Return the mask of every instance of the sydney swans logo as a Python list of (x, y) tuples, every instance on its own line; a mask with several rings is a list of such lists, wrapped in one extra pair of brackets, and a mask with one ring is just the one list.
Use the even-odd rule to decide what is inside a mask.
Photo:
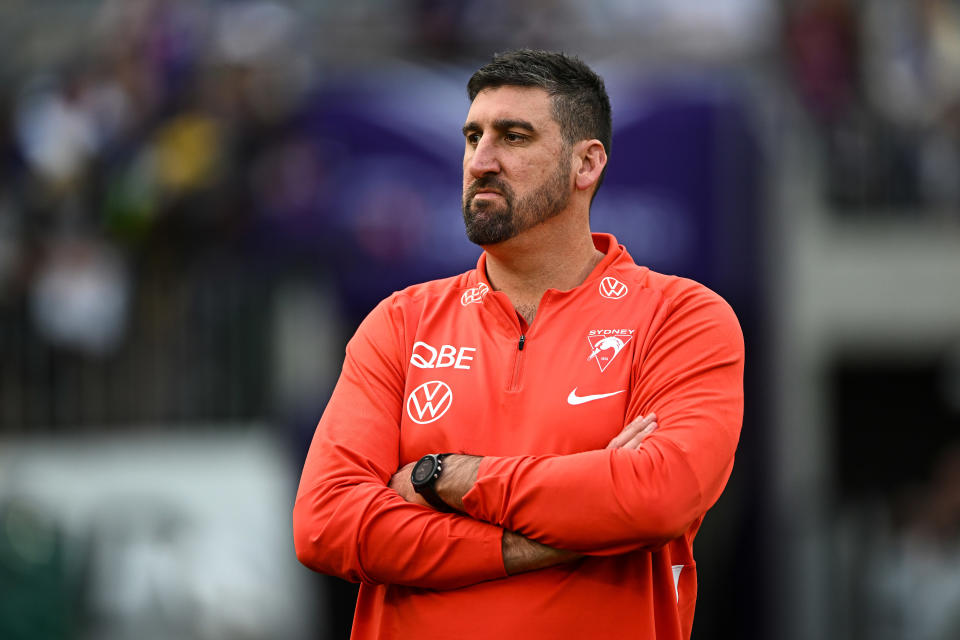
[(595, 360), (602, 373), (630, 341), (635, 333), (635, 329), (605, 329), (603, 330), (591, 330), (587, 338), (592, 350), (586, 360)]
[(406, 407), (407, 413), (411, 420), (419, 424), (427, 424), (439, 419), (445, 414), (452, 404), (452, 391), (448, 385), (441, 381), (430, 381), (418, 386), (410, 395), (407, 400)]

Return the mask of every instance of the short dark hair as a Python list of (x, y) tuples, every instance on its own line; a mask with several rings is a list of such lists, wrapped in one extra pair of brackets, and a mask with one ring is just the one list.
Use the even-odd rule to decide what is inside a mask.
[[(505, 86), (539, 87), (551, 95), (553, 116), (559, 124), (564, 143), (570, 145), (581, 140), (598, 138), (609, 158), (612, 133), (611, 107), (603, 79), (578, 58), (559, 52), (525, 49), (520, 49), (494, 55), (493, 59), (475, 72), (467, 83), (467, 91), (471, 103), (483, 89)], [(597, 183), (598, 190), (606, 171), (605, 166)]]

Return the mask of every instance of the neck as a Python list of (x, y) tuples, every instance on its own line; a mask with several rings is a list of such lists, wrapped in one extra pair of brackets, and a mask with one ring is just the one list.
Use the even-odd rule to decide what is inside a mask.
[(551, 224), (555, 219), (544, 224), (538, 225), (505, 242), (485, 247), (487, 254), (486, 266), (487, 276), (493, 288), (506, 294), (520, 315), (531, 324), (542, 295), (549, 289), (566, 290), (574, 288), (583, 282), (604, 255), (594, 247), (588, 224), (578, 228), (571, 229), (562, 224)]

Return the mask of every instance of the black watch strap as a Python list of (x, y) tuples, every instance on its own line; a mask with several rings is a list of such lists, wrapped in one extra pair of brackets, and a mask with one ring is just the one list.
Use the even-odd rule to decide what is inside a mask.
[[(443, 471), (443, 459), (450, 454), (443, 453), (441, 454), (429, 454), (421, 459), (415, 467), (412, 473), (412, 483), (415, 491), (420, 495), (435, 509), (442, 512), (453, 512), (452, 508), (440, 498), (436, 491), (435, 485)], [(430, 466), (427, 471), (430, 471), (429, 475), (425, 478), (419, 481), (417, 479), (418, 467), (429, 464)]]

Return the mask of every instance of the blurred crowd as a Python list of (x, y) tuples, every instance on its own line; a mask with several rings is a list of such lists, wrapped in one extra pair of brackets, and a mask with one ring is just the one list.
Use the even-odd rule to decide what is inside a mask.
[[(28, 69), (0, 88), (0, 319), (3, 349), (0, 423), (9, 428), (70, 422), (113, 422), (148, 419), (255, 416), (265, 410), (262, 368), (263, 294), (257, 279), (277, 248), (257, 240), (272, 218), (310, 212), (320, 170), (313, 148), (291, 136), (296, 114), (315, 79), (296, 13), (277, 3), (150, 2), (100, 2), (83, 26), (85, 46), (48, 68)], [(100, 398), (74, 399), (84, 387)], [(204, 387), (189, 395), (179, 382)], [(205, 360), (215, 365), (210, 371), (196, 372)], [(136, 371), (153, 367), (150, 381)]]
[(785, 22), (784, 45), (790, 78), (822, 137), (823, 173), (829, 202), (841, 211), (916, 216), (948, 216), (956, 223), (960, 201), (960, 5), (951, 0), (884, 1), (828, 0), (800, 0), (791, 8)]

